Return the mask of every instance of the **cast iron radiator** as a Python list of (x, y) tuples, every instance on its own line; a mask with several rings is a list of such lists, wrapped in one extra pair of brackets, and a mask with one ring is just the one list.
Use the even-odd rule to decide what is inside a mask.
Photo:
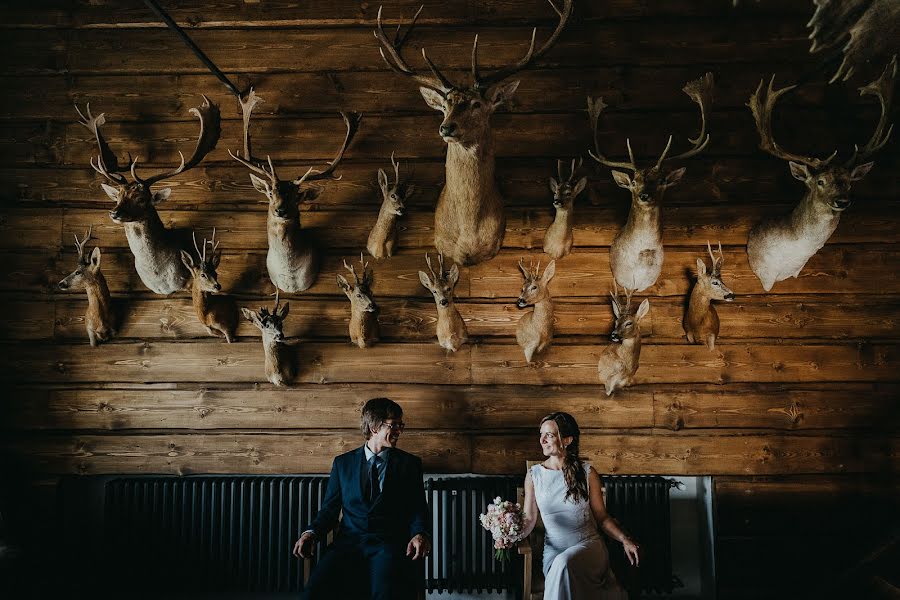
[[(311, 521), (323, 499), (329, 478), (317, 476), (235, 476), (143, 477), (115, 478), (106, 483), (103, 514), (105, 551), (116, 567), (105, 572), (116, 573), (125, 589), (197, 591), (223, 590), (269, 592), (296, 592), (303, 588), (303, 563), (290, 554), (301, 528)], [(441, 592), (516, 589), (522, 584), (519, 560), (504, 565), (494, 560), (491, 535), (480, 527), (478, 516), (495, 496), (514, 500), (522, 477), (427, 477), (426, 490), (433, 520), (433, 554), (425, 560), (427, 590)], [(609, 510), (641, 544), (644, 552), (640, 572), (643, 590), (670, 591), (678, 580), (672, 575), (668, 494), (670, 481), (660, 477), (615, 477), (604, 477)], [(614, 559), (623, 555), (617, 543), (609, 552)], [(324, 549), (320, 543), (316, 556)]]

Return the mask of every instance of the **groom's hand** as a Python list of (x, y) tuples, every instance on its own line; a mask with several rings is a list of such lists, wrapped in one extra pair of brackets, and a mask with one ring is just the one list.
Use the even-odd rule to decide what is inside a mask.
[(314, 533), (310, 531), (307, 531), (303, 533), (295, 544), (293, 551), (293, 556), (304, 559), (311, 557), (313, 554), (315, 549), (316, 537)]
[(418, 534), (412, 538), (408, 544), (406, 552), (406, 556), (412, 556), (412, 560), (417, 560), (430, 554), (431, 546), (430, 539), (426, 536), (422, 534)]

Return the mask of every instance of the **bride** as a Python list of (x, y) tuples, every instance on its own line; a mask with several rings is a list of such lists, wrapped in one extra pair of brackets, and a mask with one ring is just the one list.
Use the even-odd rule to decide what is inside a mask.
[(546, 461), (533, 466), (526, 475), (524, 509), (526, 516), (524, 535), (529, 535), (536, 525), (538, 510), (542, 517), (546, 532), (543, 556), (543, 572), (545, 576), (544, 600), (625, 600), (628, 596), (619, 585), (610, 569), (606, 545), (598, 530), (598, 525), (609, 536), (623, 544), (625, 554), (632, 565), (639, 564), (638, 545), (626, 536), (615, 519), (607, 513), (603, 498), (600, 477), (590, 464), (583, 462), (579, 456), (580, 431), (574, 418), (566, 412), (555, 412), (543, 418), (540, 427), (540, 441)]

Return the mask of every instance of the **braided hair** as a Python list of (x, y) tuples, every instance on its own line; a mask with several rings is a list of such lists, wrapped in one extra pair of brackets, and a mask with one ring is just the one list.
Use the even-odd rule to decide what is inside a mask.
[(543, 418), (541, 424), (552, 420), (558, 427), (560, 442), (566, 437), (573, 437), (572, 441), (565, 449), (565, 455), (563, 463), (563, 473), (567, 488), (565, 500), (575, 503), (589, 499), (587, 477), (579, 452), (580, 429), (573, 416), (565, 412), (554, 412)]

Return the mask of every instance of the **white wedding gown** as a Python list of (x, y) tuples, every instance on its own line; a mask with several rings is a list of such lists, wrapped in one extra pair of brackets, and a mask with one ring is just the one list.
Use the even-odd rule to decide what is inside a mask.
[[(538, 464), (530, 468), (537, 503), (545, 528), (545, 542), (543, 554), (543, 570), (545, 577), (544, 600), (627, 600), (627, 594), (618, 584), (610, 568), (606, 544), (599, 532), (588, 501), (583, 499), (576, 503), (565, 500), (566, 486), (562, 470), (549, 470)], [(584, 468), (589, 476), (589, 465), (585, 463)]]

